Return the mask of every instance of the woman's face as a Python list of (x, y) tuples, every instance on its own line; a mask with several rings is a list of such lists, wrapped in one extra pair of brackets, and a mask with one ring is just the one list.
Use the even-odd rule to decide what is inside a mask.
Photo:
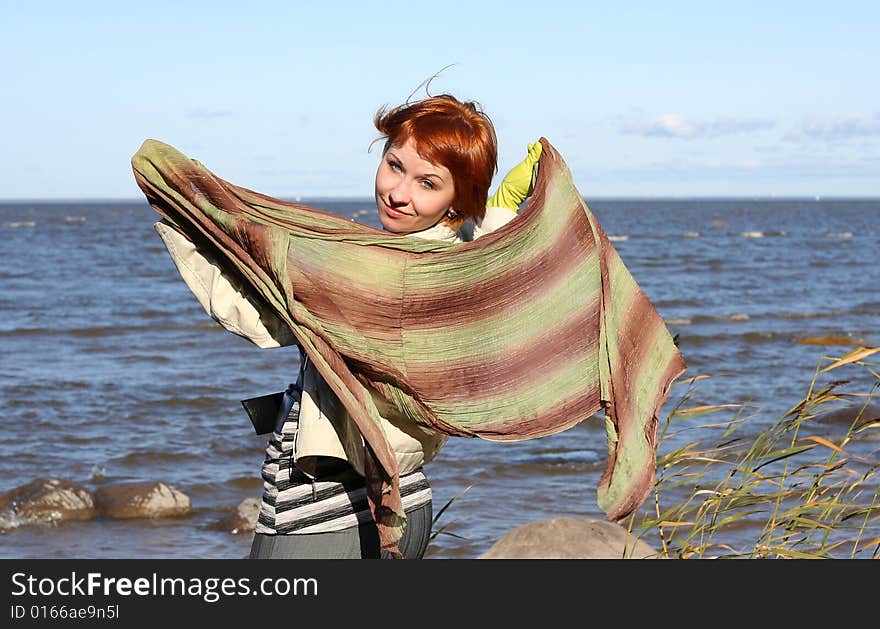
[(455, 191), (452, 175), (446, 167), (424, 160), (415, 149), (415, 144), (411, 138), (401, 145), (392, 145), (385, 153), (376, 174), (375, 187), (376, 202), (380, 220), (386, 230), (395, 233), (405, 234), (425, 230), (437, 224), (452, 206)]

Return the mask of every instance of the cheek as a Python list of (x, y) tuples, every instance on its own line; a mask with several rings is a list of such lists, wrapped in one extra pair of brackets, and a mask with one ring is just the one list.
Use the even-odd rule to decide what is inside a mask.
[(439, 218), (450, 207), (445, 198), (435, 194), (427, 193), (421, 194), (421, 201), (420, 214), (428, 218)]
[(377, 192), (381, 190), (383, 186), (383, 177), (381, 169), (376, 172), (374, 184), (374, 187)]
[(446, 194), (438, 195), (433, 199), (434, 203), (435, 212), (439, 214), (443, 214), (452, 207), (453, 199), (453, 195), (449, 193), (444, 193)]

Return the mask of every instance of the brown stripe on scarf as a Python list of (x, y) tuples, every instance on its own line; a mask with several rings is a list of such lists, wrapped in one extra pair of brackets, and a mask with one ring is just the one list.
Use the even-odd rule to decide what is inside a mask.
[(596, 354), (598, 337), (588, 338), (583, 331), (597, 325), (598, 311), (580, 309), (574, 316), (554, 329), (546, 330), (541, 337), (527, 344), (512, 347), (490, 354), (482, 354), (470, 360), (444, 361), (442, 366), (443, 378), (438, 378), (439, 365), (420, 363), (407, 365), (407, 379), (415, 392), (429, 404), (434, 403), (451, 404), (468, 401), (473, 402), (496, 399), (498, 390), (508, 390), (514, 381), (526, 387), (537, 378), (546, 379), (553, 373), (581, 360), (583, 355)]
[[(572, 268), (595, 255), (595, 245), (592, 241), (592, 232), (588, 220), (579, 207), (571, 215), (570, 229), (558, 230), (556, 239), (548, 247), (529, 259), (508, 267), (499, 265), (497, 272), (481, 281), (480, 290), (477, 294), (461, 291), (456, 288), (421, 291), (407, 287), (407, 298), (415, 305), (403, 313), (402, 325), (409, 330), (431, 329), (439, 325), (448, 325), (460, 322), (462, 312), (471, 312), (476, 319), (481, 315), (497, 313), (500, 306), (514, 310), (534, 296), (549, 292), (553, 286), (567, 278)], [(533, 226), (525, 221), (516, 221), (516, 232), (524, 232)], [(515, 237), (513, 230), (507, 237)]]

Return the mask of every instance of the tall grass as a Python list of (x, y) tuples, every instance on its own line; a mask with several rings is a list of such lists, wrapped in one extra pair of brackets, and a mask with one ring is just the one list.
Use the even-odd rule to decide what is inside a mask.
[[(860, 347), (840, 357), (821, 357), (804, 397), (767, 428), (756, 432), (749, 422), (756, 419), (747, 406), (731, 404), (689, 406), (702, 375), (676, 384), (687, 388), (662, 425), (658, 452), (664, 452), (669, 443), (682, 444), (659, 457), (653, 500), (621, 524), (669, 558), (880, 558), (880, 461), (876, 447), (880, 424), (875, 413), (868, 414), (872, 401), (880, 398), (880, 374), (873, 360), (880, 348)], [(820, 378), (842, 368), (866, 370), (871, 383), (867, 392), (848, 393), (842, 390), (849, 381), (835, 380), (820, 384)], [(850, 424), (831, 426), (820, 421), (829, 412), (846, 406), (852, 410)], [(703, 416), (718, 419), (695, 426), (694, 418)], [(752, 436), (743, 438), (744, 426)]]

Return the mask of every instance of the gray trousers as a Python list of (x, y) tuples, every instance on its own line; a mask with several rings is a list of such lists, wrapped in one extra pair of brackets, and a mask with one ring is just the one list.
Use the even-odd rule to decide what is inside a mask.
[[(390, 559), (390, 553), (380, 549), (378, 530), (372, 521), (359, 526), (332, 532), (308, 534), (281, 534), (273, 535), (257, 533), (254, 537), (249, 559)], [(405, 559), (422, 559), (429, 541), (432, 523), (432, 505), (430, 501), (424, 505), (411, 511), (406, 511), (407, 521), (403, 534), (398, 545)]]

